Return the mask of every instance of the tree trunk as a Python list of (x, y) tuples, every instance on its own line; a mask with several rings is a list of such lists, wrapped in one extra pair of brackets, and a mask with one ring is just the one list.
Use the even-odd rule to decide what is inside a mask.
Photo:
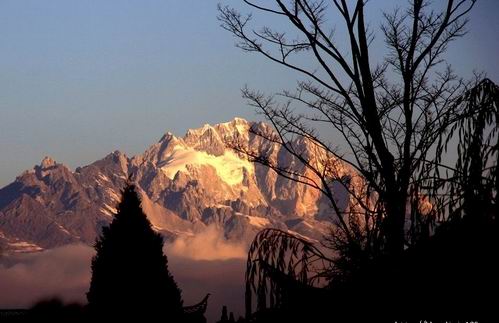
[(405, 215), (405, 207), (407, 199), (407, 193), (389, 189), (387, 189), (388, 195), (385, 202), (386, 212), (385, 228), (386, 248), (386, 252), (391, 256), (397, 257), (401, 255), (404, 249), (405, 239), (404, 233)]

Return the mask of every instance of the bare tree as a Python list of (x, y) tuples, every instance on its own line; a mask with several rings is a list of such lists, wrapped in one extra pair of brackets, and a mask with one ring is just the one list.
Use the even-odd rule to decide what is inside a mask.
[[(254, 134), (281, 146), (302, 164), (309, 172), (297, 172), (296, 168), (279, 166), (270, 156), (258, 154), (250, 148), (233, 143), (234, 148), (246, 154), (251, 160), (267, 165), (283, 176), (318, 189), (328, 198), (337, 217), (338, 228), (347, 241), (354, 242), (360, 233), (364, 248), (370, 248), (395, 256), (400, 255), (411, 241), (405, 231), (408, 204), (411, 212), (410, 223), (414, 224), (421, 220), (421, 195), (424, 188), (422, 184), (439, 167), (432, 156), (443, 131), (456, 120), (456, 98), (463, 93), (464, 84), (445, 63), (443, 56), (450, 42), (465, 34), (466, 16), (475, 4), (475, 0), (447, 0), (441, 10), (433, 9), (427, 0), (413, 0), (406, 9), (384, 14), (385, 22), (380, 28), (389, 52), (380, 64), (373, 66), (369, 50), (375, 35), (365, 20), (366, 1), (325, 0), (259, 1), (242, 0), (255, 13), (273, 17), (274, 21), (287, 21), (290, 28), (282, 32), (270, 26), (252, 27), (252, 14), (245, 15), (230, 7), (219, 5), (219, 21), (237, 40), (237, 46), (247, 52), (255, 52), (278, 64), (300, 73), (305, 79), (299, 82), (296, 91), (286, 91), (268, 96), (258, 91), (243, 89), (243, 96), (266, 117), (275, 128), (276, 133), (253, 130)], [(356, 207), (345, 210), (338, 206), (331, 189), (333, 182), (341, 183), (348, 191)], [(340, 161), (355, 170), (365, 184), (362, 190), (354, 190), (350, 179), (337, 172), (333, 161)], [(327, 154), (320, 161), (308, 159), (295, 143), (297, 138), (305, 140)], [(315, 129), (328, 126), (344, 138), (346, 149), (335, 147)], [(341, 23), (347, 35), (348, 45), (341, 44), (335, 39), (334, 26)], [(300, 55), (315, 63), (314, 69), (300, 65)], [(295, 113), (294, 105), (306, 107), (305, 112)], [(363, 218), (359, 222), (358, 210), (362, 212)]]

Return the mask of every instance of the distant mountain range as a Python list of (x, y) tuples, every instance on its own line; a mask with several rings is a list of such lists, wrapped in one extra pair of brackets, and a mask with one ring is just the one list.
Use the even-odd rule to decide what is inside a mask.
[[(250, 132), (250, 127), (263, 131), (273, 131), (266, 123), (256, 123), (237, 118), (229, 122), (187, 131), (184, 137), (177, 137), (170, 133), (165, 134), (142, 154), (130, 158), (117, 150), (102, 159), (73, 171), (49, 157), (45, 157), (40, 164), (18, 176), (14, 182), (0, 189), (0, 247), (10, 252), (31, 252), (77, 242), (92, 244), (103, 226), (110, 222), (120, 197), (120, 191), (129, 175), (133, 174), (142, 196), (143, 207), (155, 229), (171, 240), (181, 236), (193, 236), (211, 225), (217, 226), (227, 240), (249, 242), (259, 230), (268, 226), (288, 230), (313, 239), (319, 239), (331, 226), (332, 211), (324, 198), (314, 189), (279, 176), (267, 167), (249, 162), (245, 157), (226, 147), (225, 141), (236, 139), (263, 154), (272, 158), (281, 165), (296, 165), (297, 171), (306, 172), (293, 157), (278, 145), (268, 142)], [(313, 159), (313, 149), (303, 140), (297, 140), (294, 144)], [(335, 195), (346, 206), (347, 196), (343, 189), (336, 188)], [(345, 175), (350, 171), (345, 167)]]

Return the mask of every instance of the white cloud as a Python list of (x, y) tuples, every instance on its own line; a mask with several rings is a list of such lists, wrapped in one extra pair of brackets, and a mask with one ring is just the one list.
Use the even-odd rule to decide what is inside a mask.
[(210, 225), (203, 230), (191, 236), (180, 237), (170, 244), (166, 245), (166, 254), (178, 257), (187, 258), (195, 260), (217, 260), (240, 259), (245, 259), (247, 255), (247, 247), (243, 242), (239, 243), (229, 242), (223, 238), (223, 232), (214, 225)]

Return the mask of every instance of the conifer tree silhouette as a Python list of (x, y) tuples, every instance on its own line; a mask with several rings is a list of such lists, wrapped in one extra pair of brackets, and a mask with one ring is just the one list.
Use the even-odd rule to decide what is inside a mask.
[(154, 317), (165, 318), (167, 322), (178, 322), (183, 320), (183, 314), (181, 292), (168, 269), (167, 258), (163, 252), (163, 240), (159, 233), (154, 232), (149, 221), (141, 208), (141, 202), (136, 191), (135, 185), (128, 183), (122, 192), (122, 197), (117, 209), (117, 213), (109, 226), (103, 228), (101, 237), (97, 239), (95, 246), (96, 254), (92, 261), (92, 277), (90, 287), (87, 296), (91, 313), (109, 318), (122, 317)]

